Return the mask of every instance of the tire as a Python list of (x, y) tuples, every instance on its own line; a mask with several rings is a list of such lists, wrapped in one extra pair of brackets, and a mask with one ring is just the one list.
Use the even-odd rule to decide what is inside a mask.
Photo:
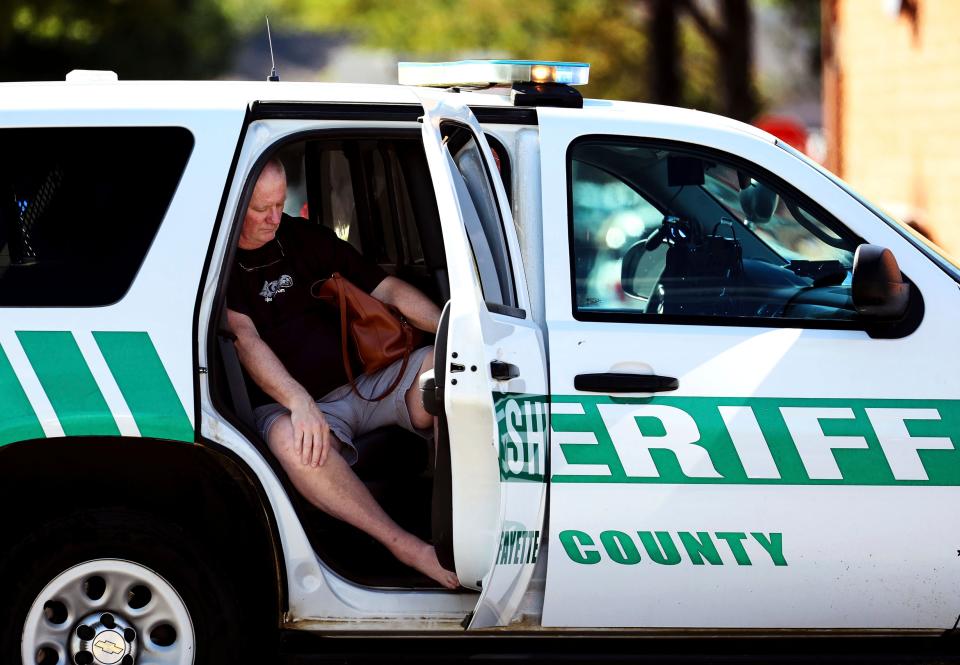
[(5, 600), (0, 611), (0, 662), (33, 665), (85, 663), (126, 665), (143, 661), (175, 665), (225, 665), (251, 661), (255, 627), (245, 626), (245, 617), (260, 613), (243, 611), (243, 602), (218, 559), (225, 558), (193, 541), (183, 529), (149, 515), (120, 510), (104, 510), (63, 517), (35, 528), (4, 555), (0, 568)]

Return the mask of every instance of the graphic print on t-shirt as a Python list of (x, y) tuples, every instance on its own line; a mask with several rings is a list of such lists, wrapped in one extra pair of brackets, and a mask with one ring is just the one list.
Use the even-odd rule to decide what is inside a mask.
[(279, 294), (284, 293), (286, 289), (293, 286), (293, 280), (291, 276), (284, 274), (278, 280), (270, 281), (265, 281), (259, 295), (263, 297), (265, 302), (272, 302), (274, 297)]
[[(227, 308), (250, 317), (260, 336), (295, 380), (317, 399), (348, 382), (342, 359), (339, 309), (312, 297), (309, 288), (315, 281), (328, 278), (332, 272), (339, 272), (369, 295), (387, 275), (376, 263), (366, 259), (350, 244), (339, 239), (332, 230), (310, 221), (283, 215), (275, 241), (251, 250), (238, 249), (231, 273), (227, 296)], [(250, 379), (247, 384), (253, 406), (257, 406), (274, 401)]]

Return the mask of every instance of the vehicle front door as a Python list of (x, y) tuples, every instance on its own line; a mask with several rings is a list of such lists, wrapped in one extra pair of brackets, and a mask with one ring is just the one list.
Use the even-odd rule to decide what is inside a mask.
[[(665, 117), (636, 122), (601, 111), (540, 109), (545, 271), (558, 286), (546, 292), (552, 395), (550, 545), (543, 623), (548, 626), (706, 628), (951, 628), (956, 618), (960, 576), (960, 526), (952, 513), (959, 497), (960, 362), (953, 351), (959, 296), (956, 283), (900, 235), (824, 176), (769, 139), (732, 128), (696, 129)], [(879, 326), (852, 302), (853, 253), (862, 241), (890, 248), (912, 284), (912, 303), (902, 321)], [(602, 127), (604, 135), (583, 136), (583, 127)], [(555, 195), (563, 182), (568, 196)]]

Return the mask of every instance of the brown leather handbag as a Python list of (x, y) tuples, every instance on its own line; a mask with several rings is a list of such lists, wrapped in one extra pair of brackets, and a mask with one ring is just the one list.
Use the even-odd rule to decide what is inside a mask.
[[(383, 399), (399, 385), (406, 370), (412, 351), (422, 339), (422, 333), (410, 325), (394, 307), (385, 304), (369, 295), (338, 273), (333, 273), (330, 278), (316, 281), (311, 287), (311, 295), (340, 311), (341, 349), (344, 369), (354, 393), (368, 401), (378, 401)], [(381, 395), (368, 398), (358, 390), (354, 373), (354, 360), (364, 373), (371, 373), (384, 368), (402, 358), (403, 363), (395, 380)]]

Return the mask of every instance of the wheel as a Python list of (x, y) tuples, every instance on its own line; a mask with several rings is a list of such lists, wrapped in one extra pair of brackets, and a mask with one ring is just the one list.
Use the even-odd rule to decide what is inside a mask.
[(140, 662), (161, 665), (219, 664), (249, 662), (252, 631), (246, 624), (241, 600), (233, 590), (221, 566), (211, 564), (219, 557), (193, 541), (185, 531), (148, 515), (104, 510), (61, 519), (34, 529), (3, 558), (0, 579), (9, 594), (0, 615), (0, 653), (3, 662), (30, 665), (134, 665)]
[(28, 610), (22, 634), (21, 656), (24, 662), (74, 662), (80, 665), (95, 663), (130, 665), (138, 660), (175, 665), (188, 665), (193, 662), (195, 635), (191, 616), (182, 598), (168, 581), (141, 564), (117, 559), (97, 559), (73, 566), (58, 575), (45, 586)]

